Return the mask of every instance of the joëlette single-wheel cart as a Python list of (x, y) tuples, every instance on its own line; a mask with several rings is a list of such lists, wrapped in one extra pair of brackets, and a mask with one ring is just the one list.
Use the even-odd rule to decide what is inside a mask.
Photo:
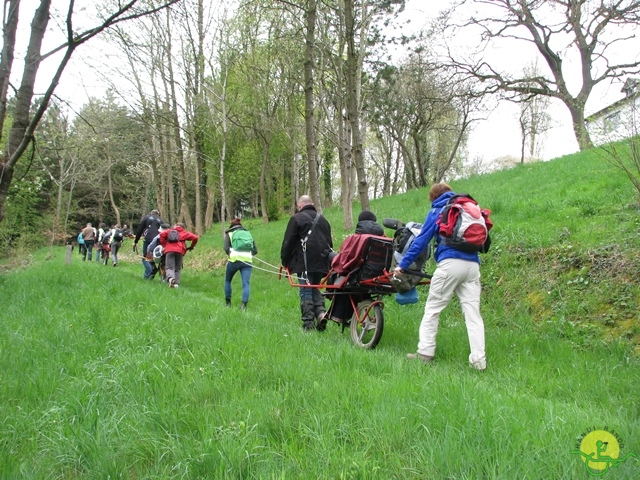
[[(366, 234), (355, 234), (346, 238), (342, 244), (339, 253), (333, 255), (330, 271), (319, 284), (297, 284), (287, 268), (286, 273), (291, 286), (299, 288), (316, 288), (322, 290), (322, 295), (332, 300), (327, 314), (331, 320), (342, 324), (343, 329), (349, 326), (352, 341), (358, 346), (367, 349), (373, 349), (378, 345), (384, 329), (383, 296), (399, 293), (396, 287), (399, 283), (393, 272), (398, 260), (398, 253), (404, 254), (406, 250), (400, 253), (399, 233), (406, 228), (404, 223), (393, 219), (385, 219), (382, 224), (397, 231), (393, 238)], [(427, 252), (419, 269), (407, 271), (409, 275), (418, 278), (413, 284), (424, 285), (429, 283), (431, 276), (421, 271), (428, 256)], [(420, 225), (414, 223), (415, 235), (420, 231)]]

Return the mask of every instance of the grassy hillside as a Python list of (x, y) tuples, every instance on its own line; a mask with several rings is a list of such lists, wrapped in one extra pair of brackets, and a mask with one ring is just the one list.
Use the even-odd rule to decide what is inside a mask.
[[(276, 276), (280, 244), (287, 219), (265, 225), (247, 220), (261, 252), (252, 277), (252, 294), (247, 313), (239, 312), (239, 279), (234, 282), (234, 308), (224, 308), (223, 281), (224, 258), (219, 231), (206, 235), (188, 259), (180, 290), (142, 280), (142, 268), (127, 244), (118, 269), (79, 261), (78, 255), (66, 266), (62, 248), (37, 252), (22, 265), (0, 275), (0, 325), (0, 478), (197, 478), (492, 479), (589, 478), (575, 445), (589, 428), (616, 430), (622, 454), (640, 454), (640, 360), (640, 313), (640, 221), (635, 193), (623, 175), (589, 152), (457, 182), (453, 188), (470, 193), (494, 213), (493, 250), (483, 258), (483, 314), (486, 323), (488, 370), (482, 374), (467, 367), (468, 346), (463, 318), (455, 301), (442, 315), (436, 362), (431, 366), (408, 362), (404, 354), (415, 350), (426, 290), (420, 291), (420, 304), (401, 307), (387, 297), (384, 334), (376, 351), (358, 350), (334, 323), (323, 333), (302, 333), (296, 290)], [(377, 216), (422, 221), (428, 209), (427, 191), (415, 191), (371, 203)], [(603, 477), (637, 479), (640, 461), (630, 457)], [(350, 232), (343, 232), (341, 212), (335, 207), (324, 212), (333, 225), (336, 245)]]

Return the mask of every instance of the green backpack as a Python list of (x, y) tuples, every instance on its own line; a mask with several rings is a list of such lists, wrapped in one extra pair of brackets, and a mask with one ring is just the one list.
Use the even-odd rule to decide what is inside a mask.
[(254, 246), (254, 242), (250, 232), (244, 229), (239, 229), (231, 233), (231, 244), (232, 248), (236, 251), (245, 252), (249, 252), (253, 250)]

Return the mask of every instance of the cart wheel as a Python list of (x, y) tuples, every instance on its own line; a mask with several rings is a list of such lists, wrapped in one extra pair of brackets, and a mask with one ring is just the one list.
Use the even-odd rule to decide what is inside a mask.
[(364, 300), (358, 304), (357, 309), (358, 315), (354, 312), (350, 324), (350, 331), (352, 340), (356, 345), (366, 349), (372, 349), (376, 347), (382, 335), (384, 323), (382, 307), (380, 303), (375, 303), (372, 307), (372, 300)]

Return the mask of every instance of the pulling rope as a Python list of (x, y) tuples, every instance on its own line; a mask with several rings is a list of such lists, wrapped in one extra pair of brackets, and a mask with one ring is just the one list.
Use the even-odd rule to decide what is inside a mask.
[(260, 258), (254, 256), (251, 260), (258, 260), (268, 266), (271, 269), (262, 268), (247, 262), (241, 262), (251, 266), (256, 269), (264, 272), (280, 276), (282, 273), (281, 267), (274, 265), (271, 264), (265, 261)]
[(260, 258), (256, 256), (255, 256), (251, 259), (256, 260), (257, 260), (261, 262), (275, 270), (279, 270), (280, 268), (280, 266), (273, 265)]
[[(262, 268), (247, 262), (239, 261), (256, 269), (270, 274), (277, 275), (279, 280), (283, 276), (288, 279), (291, 285), (296, 280), (284, 267), (280, 266), (273, 265), (260, 258), (254, 256), (251, 260), (258, 260), (266, 265), (271, 269)], [(298, 279), (307, 278), (305, 277), (298, 277)]]

